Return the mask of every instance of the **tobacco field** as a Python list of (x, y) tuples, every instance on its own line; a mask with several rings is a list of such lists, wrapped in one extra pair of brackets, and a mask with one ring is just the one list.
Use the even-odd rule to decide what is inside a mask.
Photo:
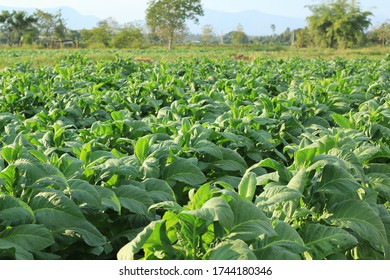
[(243, 61), (227, 57), (215, 59), (204, 57), (155, 62), (144, 62), (118, 56), (114, 61), (95, 61), (76, 53), (67, 56), (50, 66), (33, 66), (28, 63), (14, 64), (0, 71), (0, 259), (45, 260), (119, 259), (170, 260), (270, 260), (390, 259), (390, 54), (377, 61), (365, 58), (351, 59), (256, 58), (252, 61)]

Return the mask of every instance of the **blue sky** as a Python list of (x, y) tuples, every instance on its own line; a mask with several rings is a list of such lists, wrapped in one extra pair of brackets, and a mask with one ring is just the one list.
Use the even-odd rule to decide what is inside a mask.
[[(106, 18), (112, 16), (120, 22), (128, 22), (143, 19), (148, 0), (0, 0), (0, 5), (4, 6), (28, 8), (45, 8), (52, 7), (67, 6), (75, 9), (81, 13), (87, 15), (94, 15), (100, 18)], [(258, 10), (267, 13), (288, 16), (305, 18), (309, 14), (309, 10), (304, 6), (307, 5), (322, 3), (322, 0), (203, 0), (204, 7), (215, 10), (232, 12), (236, 11), (251, 10)], [(372, 11), (375, 14), (379, 14), (383, 17), (390, 18), (390, 0), (360, 0), (361, 5), (364, 9)]]

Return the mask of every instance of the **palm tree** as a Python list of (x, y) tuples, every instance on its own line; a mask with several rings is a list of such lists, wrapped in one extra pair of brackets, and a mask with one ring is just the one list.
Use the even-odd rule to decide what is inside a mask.
[(13, 39), (13, 35), (12, 14), (8, 11), (5, 10), (1, 12), (0, 17), (0, 30), (3, 31), (7, 39), (8, 45), (12, 45)]
[(37, 19), (32, 15), (27, 15), (27, 13), (23, 11), (18, 11), (20, 12), (14, 12), (13, 15), (13, 21), (14, 31), (16, 35), (16, 41), (19, 46), (23, 45), (22, 44), (23, 39), (23, 35), (27, 32), (32, 30), (32, 27), (35, 22), (37, 22)]
[(19, 46), (22, 44), (23, 36), (25, 33), (32, 30), (32, 25), (38, 20), (33, 16), (28, 14), (24, 11), (14, 11), (10, 13), (9, 11), (2, 11), (0, 15), (0, 29), (4, 32), (8, 42), (10, 46), (16, 42)]

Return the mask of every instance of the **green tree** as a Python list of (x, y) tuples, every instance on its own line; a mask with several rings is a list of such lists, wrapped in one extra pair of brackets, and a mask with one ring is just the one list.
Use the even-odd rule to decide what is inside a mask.
[(140, 48), (143, 46), (144, 40), (143, 30), (142, 27), (130, 24), (124, 27), (119, 29), (119, 30), (113, 37), (112, 42), (112, 46), (116, 48)]
[(231, 35), (232, 37), (232, 43), (235, 45), (243, 44), (247, 44), (249, 41), (249, 39), (247, 35), (244, 31), (243, 25), (239, 24), (236, 29), (236, 30), (233, 31)]
[(329, 3), (317, 5), (311, 5), (307, 7), (312, 11), (312, 16), (307, 17), (310, 32), (314, 35), (314, 39), (317, 46), (331, 48), (351, 48), (356, 46), (363, 41), (365, 31), (371, 24), (369, 17), (373, 14), (368, 11), (362, 11), (356, 1), (342, 0), (337, 0)]
[(295, 40), (294, 45), (299, 48), (305, 48), (313, 45), (314, 44), (313, 39), (313, 37), (308, 27), (304, 27), (306, 28), (297, 29), (295, 32)]
[(24, 35), (33, 30), (33, 25), (37, 20), (33, 15), (29, 15), (23, 11), (15, 11), (11, 12), (7, 11), (3, 11), (0, 15), (0, 29), (5, 35), (7, 39), (8, 45), (16, 44), (20, 46), (23, 42)]
[(216, 37), (216, 36), (213, 25), (208, 24), (202, 27), (201, 42), (204, 44), (210, 44), (214, 42)]
[(166, 41), (168, 45), (168, 49), (171, 49), (176, 35), (182, 33), (185, 29), (187, 20), (191, 20), (198, 24), (198, 16), (202, 16), (204, 13), (202, 5), (200, 0), (150, 0), (148, 3), (148, 7), (146, 11), (146, 19), (147, 25), (152, 33), (157, 34), (162, 40)]
[(54, 42), (58, 40), (62, 42), (62, 41), (66, 39), (67, 30), (66, 23), (62, 16), (61, 10), (54, 14), (50, 13), (37, 9), (34, 14), (37, 20), (36, 26), (40, 34), (39, 43), (43, 46), (53, 46)]
[(98, 48), (106, 48), (111, 46), (114, 35), (118, 32), (119, 28), (119, 24), (115, 19), (110, 17), (99, 22), (98, 23), (97, 27), (90, 29), (91, 30), (83, 29), (81, 32), (81, 39), (83, 43), (91, 47)]
[(378, 27), (373, 30), (373, 31), (376, 41), (384, 47), (385, 46), (390, 42), (390, 21), (382, 23), (379, 27)]

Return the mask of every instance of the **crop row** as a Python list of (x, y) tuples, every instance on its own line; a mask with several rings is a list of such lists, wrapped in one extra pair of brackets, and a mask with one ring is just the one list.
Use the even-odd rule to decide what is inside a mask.
[(27, 63), (17, 64), (0, 72), (0, 259), (333, 259), (388, 259), (390, 255), (390, 147), (390, 56), (380, 61), (335, 59), (331, 60), (293, 58), (286, 60), (259, 58), (251, 62), (223, 59), (198, 58), (148, 64), (118, 57), (115, 61), (95, 62), (75, 53), (63, 59), (51, 67), (34, 68)]

